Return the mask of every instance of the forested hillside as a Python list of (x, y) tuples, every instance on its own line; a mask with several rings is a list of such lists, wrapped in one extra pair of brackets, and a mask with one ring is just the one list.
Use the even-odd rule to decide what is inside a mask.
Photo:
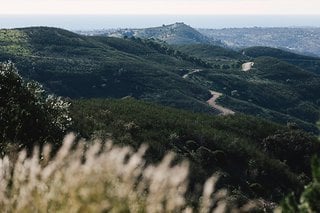
[[(319, 59), (290, 53), (280, 50), (261, 47), (251, 48), (241, 51), (241, 54), (230, 50), (212, 46), (203, 47), (202, 45), (178, 46), (181, 51), (184, 51), (196, 57), (200, 57), (212, 64), (213, 69), (206, 69), (188, 76), (188, 80), (212, 90), (220, 92), (224, 94), (222, 98), (218, 100), (223, 105), (235, 111), (253, 115), (261, 117), (282, 123), (293, 122), (309, 131), (318, 132), (315, 124), (320, 118), (319, 104), (320, 98), (320, 77), (317, 73), (317, 64)], [(244, 71), (241, 66), (246, 62), (254, 64), (249, 70)]]
[[(127, 96), (193, 111), (202, 112), (219, 113), (219, 110), (210, 107), (206, 102), (212, 97), (209, 90), (224, 94), (217, 102), (233, 111), (254, 115), (284, 124), (292, 121), (308, 131), (317, 132), (315, 123), (319, 118), (319, 98), (320, 77), (316, 74), (318, 59), (299, 55), (269, 48), (252, 48), (237, 52), (223, 47), (199, 44), (170, 46), (165, 43), (151, 39), (129, 38), (113, 38), (101, 36), (83, 36), (63, 30), (54, 28), (37, 27), (30, 28), (0, 31), (0, 57), (2, 61), (11, 60), (15, 63), (23, 77), (38, 81), (50, 92), (70, 98), (122, 98)], [(252, 69), (247, 72), (242, 71), (242, 65), (247, 62), (254, 63)]]
[(204, 102), (210, 98), (210, 93), (200, 85), (183, 80), (180, 76), (193, 69), (207, 65), (201, 60), (183, 55), (161, 46), (151, 41), (147, 44), (140, 39), (123, 39), (99, 37), (90, 37), (82, 36), (60, 29), (41, 27), (12, 30), (0, 30), (0, 61), (10, 60), (15, 63), (23, 77), (38, 81), (44, 85), (50, 92), (72, 98), (109, 97), (119, 98), (130, 96), (178, 107), (199, 111), (212, 111)]

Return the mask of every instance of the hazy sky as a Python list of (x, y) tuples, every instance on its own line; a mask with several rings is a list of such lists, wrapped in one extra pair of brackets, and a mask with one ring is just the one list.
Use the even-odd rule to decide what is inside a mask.
[(76, 0), (0, 0), (0, 15), (15, 14), (100, 14), (111, 15), (116, 14), (127, 15), (131, 14), (148, 15), (164, 14), (169, 15), (238, 15), (259, 15), (263, 14), (276, 15), (320, 15), (320, 0), (161, 0)]

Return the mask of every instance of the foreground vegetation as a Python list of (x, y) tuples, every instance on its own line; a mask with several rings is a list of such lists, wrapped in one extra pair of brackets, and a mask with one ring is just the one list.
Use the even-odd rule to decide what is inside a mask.
[(284, 199), (281, 205), (282, 207), (282, 211), (286, 213), (294, 213), (299, 212), (303, 213), (308, 212), (320, 212), (320, 202), (319, 204), (320, 198), (320, 163), (319, 159), (315, 157), (312, 161), (312, 175), (313, 177), (312, 182), (305, 186), (305, 188), (298, 199), (296, 199), (297, 195), (296, 197), (293, 193)]
[(13, 144), (18, 147), (25, 147), (32, 148), (36, 144), (42, 144), (45, 142), (55, 143), (59, 144), (65, 132), (71, 126), (71, 118), (69, 115), (69, 108), (70, 104), (60, 97), (52, 95), (48, 95), (40, 84), (36, 82), (23, 80), (12, 62), (0, 64), (0, 116), (1, 120), (0, 125), (0, 150), (2, 155), (3, 155), (2, 151), (8, 149)]
[[(167, 155), (160, 164), (146, 166), (143, 155), (146, 150), (145, 146), (141, 147), (138, 152), (134, 152), (130, 147), (119, 148), (110, 143), (102, 144), (98, 142), (81, 142), (74, 144), (74, 136), (70, 135), (65, 138), (64, 144), (52, 159), (50, 144), (46, 144), (41, 154), (37, 146), (33, 151), (33, 155), (29, 158), (24, 150), (19, 153), (16, 160), (6, 156), (0, 160), (0, 178), (1, 182), (0, 193), (0, 208), (2, 212), (133, 212), (210, 212), (213, 208), (216, 213), (226, 211), (227, 206), (225, 190), (215, 190), (216, 177), (212, 177), (206, 182), (199, 206), (195, 208), (187, 205), (185, 195), (188, 185), (188, 162), (183, 162), (172, 165), (172, 155)], [(251, 206), (245, 206), (243, 210)]]

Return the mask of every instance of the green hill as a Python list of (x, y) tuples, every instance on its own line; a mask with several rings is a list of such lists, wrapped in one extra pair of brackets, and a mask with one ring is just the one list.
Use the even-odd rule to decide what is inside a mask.
[[(175, 45), (174, 47), (185, 53), (201, 58), (211, 64), (213, 68), (202, 71), (189, 76), (188, 79), (198, 85), (202, 85), (211, 90), (217, 91), (224, 94), (218, 101), (223, 105), (234, 111), (261, 117), (281, 123), (294, 122), (308, 131), (319, 132), (315, 125), (320, 118), (320, 108), (319, 110), (320, 97), (319, 93), (320, 89), (320, 77), (317, 73), (317, 66), (313, 63), (318, 63), (319, 59), (307, 56), (304, 56), (277, 49), (265, 47), (258, 47), (248, 48), (238, 52), (220, 47), (197, 44), (192, 45)], [(245, 72), (241, 70), (241, 65), (246, 62), (253, 62), (255, 66), (249, 71)]]
[(146, 39), (154, 39), (171, 44), (213, 44), (225, 46), (219, 40), (210, 39), (199, 32), (195, 29), (190, 26), (183, 23), (173, 23), (175, 24), (164, 25), (157, 27), (138, 29), (121, 29), (107, 32), (103, 33), (100, 32), (96, 33), (94, 31), (89, 33), (90, 34), (102, 35), (106, 36), (117, 37), (125, 37), (123, 36), (132, 37), (132, 36)]
[(150, 42), (146, 43), (139, 39), (125, 39), (101, 37), (87, 37), (56, 28), (37, 27), (30, 28), (0, 31), (0, 61), (13, 60), (23, 77), (39, 81), (50, 91), (56, 94), (73, 98), (111, 97), (120, 98), (127, 96), (148, 100), (188, 109), (202, 111), (213, 111), (204, 103), (211, 95), (206, 89), (181, 78), (181, 75), (189, 69), (202, 68), (198, 61), (185, 60), (175, 55), (164, 52), (158, 44)]
[(302, 69), (304, 69), (315, 73), (320, 74), (320, 58), (316, 57), (307, 56), (301, 55), (283, 50), (269, 47), (251, 47), (242, 50), (242, 53), (245, 55), (256, 58), (256, 57), (267, 56), (273, 57), (287, 62), (300, 67)]
[(238, 52), (231, 49), (226, 48), (219, 46), (210, 45), (206, 44), (193, 44), (185, 45), (187, 44), (183, 45), (174, 45), (173, 47), (192, 56), (208, 60), (227, 59), (240, 59), (244, 57)]
[[(205, 102), (211, 97), (209, 90), (220, 92), (225, 95), (218, 99), (218, 103), (235, 111), (262, 117), (281, 123), (294, 122), (308, 131), (318, 132), (314, 124), (320, 118), (319, 113), (319, 76), (286, 62), (285, 57), (299, 60), (306, 57), (267, 48), (263, 49), (274, 57), (259, 57), (247, 50), (246, 56), (241, 53), (220, 47), (200, 44), (167, 46), (166, 44), (134, 37), (125, 39), (99, 36), (84, 36), (56, 28), (37, 27), (20, 29), (0, 31), (0, 61), (13, 60), (23, 77), (39, 81), (49, 91), (58, 95), (74, 98), (122, 98), (128, 96), (161, 104), (194, 111), (218, 113)], [(250, 61), (255, 62), (253, 69), (248, 72), (241, 71), (241, 64)], [(183, 23), (178, 26), (185, 27)], [(201, 72), (192, 72), (196, 70)]]
[(165, 25), (158, 27), (150, 28), (146, 28), (135, 32), (133, 36), (144, 38), (153, 38), (161, 40), (166, 42), (170, 44), (180, 44), (201, 43), (210, 43), (210, 39), (209, 39), (191, 27), (183, 23), (177, 23), (169, 25)]

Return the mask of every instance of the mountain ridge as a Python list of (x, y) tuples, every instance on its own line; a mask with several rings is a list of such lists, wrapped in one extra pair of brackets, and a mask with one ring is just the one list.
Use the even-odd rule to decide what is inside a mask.
[(165, 25), (156, 27), (137, 29), (119, 29), (106, 31), (96, 32), (79, 32), (86, 35), (95, 35), (117, 37), (132, 37), (132, 36), (141, 38), (146, 39), (154, 39), (165, 42), (169, 44), (207, 44), (224, 45), (223, 43), (215, 39), (211, 39), (197, 31), (196, 29), (182, 22), (177, 22), (173, 24)]

